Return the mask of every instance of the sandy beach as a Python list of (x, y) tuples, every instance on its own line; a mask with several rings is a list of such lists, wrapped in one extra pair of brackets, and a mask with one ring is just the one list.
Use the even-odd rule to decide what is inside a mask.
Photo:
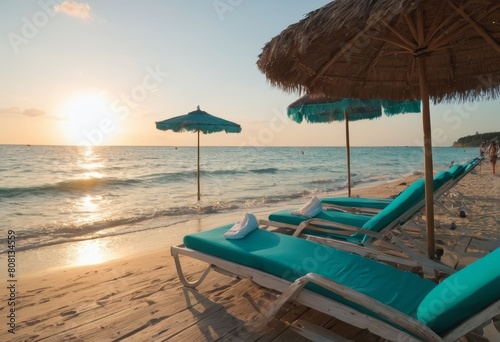
[[(4, 277), (2, 283), (0, 313), (2, 322), (0, 332), (0, 341), (179, 341), (252, 340), (304, 340), (285, 324), (298, 316), (311, 318), (334, 330), (342, 331), (356, 340), (377, 341), (376, 337), (340, 322), (323, 317), (306, 308), (290, 305), (273, 323), (273, 329), (263, 337), (246, 330), (245, 322), (256, 316), (260, 310), (276, 298), (276, 294), (244, 280), (239, 280), (213, 272), (197, 290), (185, 289), (178, 279), (169, 247), (181, 243), (184, 234), (212, 228), (239, 220), (241, 215), (216, 215), (180, 223), (165, 230), (139, 235), (133, 253), (90, 265), (52, 268), (20, 274), (14, 278), (15, 284)], [(451, 214), (436, 208), (436, 236), (438, 243), (454, 255), (445, 254), (443, 261), (460, 268), (499, 246), (500, 194), (500, 176), (491, 175), (489, 167), (484, 163), (481, 174), (474, 172), (466, 176), (455, 188)], [(398, 193), (417, 177), (408, 178), (368, 188), (353, 189), (353, 196), (387, 197)], [(19, 253), (17, 266), (20, 270), (24, 264), (37, 263), (55, 247), (49, 247), (35, 253)], [(189, 273), (200, 273), (204, 266), (199, 262), (186, 260)], [(265, 208), (254, 212), (258, 218), (266, 218), (267, 214), (280, 208)], [(8, 286), (15, 285), (14, 297), (10, 294)], [(463, 209), (468, 216), (460, 218), (458, 214)], [(456, 222), (456, 230), (449, 229), (452, 222)], [(464, 238), (468, 238), (466, 246), (460, 245)], [(422, 215), (416, 215), (416, 220), (422, 220)]]

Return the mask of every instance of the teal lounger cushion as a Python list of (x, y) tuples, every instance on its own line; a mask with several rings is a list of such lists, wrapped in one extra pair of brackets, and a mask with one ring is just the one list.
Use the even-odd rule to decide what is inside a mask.
[(471, 165), (475, 166), (481, 162), (484, 158), (485, 157), (477, 157), (475, 158), (470, 161), (469, 160), (469, 164), (473, 164)]
[(468, 172), (475, 167), (478, 163), (474, 162), (472, 162), (468, 163), (465, 167), (465, 172)]
[[(184, 236), (184, 243), (186, 247), (217, 257), (260, 270), (292, 282), (308, 273), (314, 273), (322, 275), (339, 283), (362, 293), (411, 316), (416, 318), (416, 309), (422, 300), (437, 284), (409, 272), (405, 272), (384, 264), (356, 255), (303, 239), (260, 229), (254, 230), (243, 239), (237, 240), (226, 240), (223, 235), (233, 225), (228, 225), (223, 227)], [(368, 311), (315, 284), (308, 284), (305, 288), (367, 312)]]
[(458, 272), (450, 276), (437, 286), (426, 296), (418, 307), (417, 316), (418, 320), (429, 326), (430, 328), (439, 333), (445, 332), (461, 323), (461, 322), (479, 312), (500, 299), (500, 248), (499, 248), (474, 262)]
[(322, 198), (321, 202), (325, 204), (349, 207), (368, 208), (379, 209), (383, 209), (394, 200), (391, 198), (372, 198), (350, 197), (328, 197), (326, 198)]
[[(341, 223), (355, 226), (360, 227), (364, 224), (371, 219), (371, 216), (360, 215), (356, 214), (348, 213), (337, 211), (328, 211), (324, 210), (314, 217), (316, 219)], [(287, 223), (293, 225), (298, 225), (305, 221), (310, 219), (310, 218), (303, 216), (292, 215), (291, 212), (295, 209), (287, 209), (280, 211), (276, 212), (269, 215), (269, 220), (278, 222)]]
[(452, 166), (448, 171), (454, 179), (455, 179), (464, 173), (465, 169), (465, 166), (458, 164), (456, 164)]
[(434, 177), (433, 182), (433, 190), (435, 191), (439, 190), (439, 189), (450, 181), (452, 180), (453, 176), (446, 170), (438, 172)]
[[(397, 197), (384, 209), (367, 222), (362, 228), (373, 231), (379, 232), (386, 227), (397, 220), (401, 216), (409, 212), (410, 209), (418, 205), (422, 206), (425, 199), (425, 183), (423, 179), (420, 179), (414, 182)], [(453, 178), (450, 173), (446, 171), (442, 171), (435, 175), (433, 182), (434, 192), (440, 188)]]

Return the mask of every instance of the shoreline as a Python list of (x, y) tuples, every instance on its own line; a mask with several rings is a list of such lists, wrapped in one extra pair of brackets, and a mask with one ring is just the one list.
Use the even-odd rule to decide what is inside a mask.
[[(233, 210), (214, 214), (200, 214), (192, 218), (182, 218), (176, 222), (169, 222), (172, 218), (155, 219), (154, 228), (114, 235), (52, 244), (40, 247), (17, 251), (16, 255), (19, 266), (20, 275), (28, 275), (43, 270), (64, 269), (87, 265), (95, 265), (148, 251), (161, 249), (174, 244), (180, 244), (184, 235), (198, 231), (208, 229), (238, 221), (248, 209), (241, 207), (238, 211)], [(351, 188), (352, 196), (381, 197), (387, 197), (397, 194), (421, 175), (409, 175), (393, 181), (368, 183)], [(252, 212), (259, 218), (266, 218), (270, 213), (295, 206), (300, 207), (306, 199), (301, 199), (279, 204), (251, 208)], [(340, 190), (328, 194), (324, 193), (317, 195), (322, 197), (331, 196), (347, 196), (347, 190)], [(6, 252), (0, 255), (0, 262), (5, 264)], [(0, 280), (7, 276), (3, 275)]]

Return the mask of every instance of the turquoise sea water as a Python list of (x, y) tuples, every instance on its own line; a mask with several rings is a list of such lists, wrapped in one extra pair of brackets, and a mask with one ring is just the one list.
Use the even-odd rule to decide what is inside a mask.
[[(6, 246), (7, 230), (15, 230), (17, 235), (17, 250), (23, 250), (71, 241), (123, 234), (143, 230), (154, 229), (169, 222), (174, 223), (196, 215), (209, 215), (215, 213), (246, 211), (272, 204), (306, 201), (311, 195), (325, 196), (347, 188), (345, 147), (201, 147), (201, 202), (196, 201), (196, 147), (88, 147), (0, 145), (0, 246)], [(352, 147), (351, 152), (351, 173), (354, 186), (393, 180), (412, 174), (423, 174), (423, 151), (421, 147)], [(449, 168), (450, 162), (460, 163), (477, 156), (477, 149), (449, 148), (434, 148), (434, 170)]]

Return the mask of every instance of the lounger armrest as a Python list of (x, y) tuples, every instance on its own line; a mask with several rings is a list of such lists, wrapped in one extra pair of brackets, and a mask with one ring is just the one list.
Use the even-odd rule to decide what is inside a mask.
[(295, 230), (299, 227), (296, 225), (289, 224), (280, 222), (267, 220), (261, 219), (259, 219), (258, 222), (260, 227), (265, 226), (277, 227), (282, 228), (287, 228)]
[(496, 316), (500, 314), (500, 299), (489, 306), (489, 307), (465, 321), (457, 327), (456, 327), (445, 335), (443, 339), (446, 341), (453, 341), (457, 340), (461, 337), (466, 333), (472, 330)]
[(380, 239), (383, 235), (377, 232), (358, 227), (340, 223), (327, 221), (320, 219), (313, 218), (303, 222), (303, 229), (312, 229), (325, 232), (332, 232), (331, 230), (327, 230), (316, 226), (318, 225), (325, 226), (335, 228), (335, 234), (344, 235), (350, 235), (354, 233), (359, 233), (363, 234)]
[[(298, 279), (291, 285), (288, 290), (298, 292), (309, 282), (314, 283), (336, 294), (373, 312), (379, 316), (422, 338), (426, 341), (443, 341), (440, 337), (429, 328), (420, 322), (409, 316), (382, 303), (372, 298), (350, 288), (344, 286), (328, 278), (318, 274), (313, 273), (309, 273)], [(293, 293), (287, 296), (295, 297)], [(285, 298), (287, 290), (282, 296)]]
[(334, 204), (325, 204), (324, 202), (323, 207), (327, 210), (331, 210), (350, 213), (360, 214), (368, 216), (374, 216), (379, 213), (382, 209), (370, 208), (357, 207), (353, 206), (351, 207)]
[[(372, 231), (357, 227), (340, 223), (328, 221), (325, 220), (312, 218), (308, 220), (304, 221), (298, 226), (290, 224), (260, 219), (258, 221), (259, 225), (277, 227), (284, 228), (288, 228), (296, 231), (292, 234), (296, 236), (300, 235), (304, 229), (309, 229), (325, 233), (334, 233), (338, 235), (343, 235), (347, 236), (351, 235), (356, 232), (380, 239), (383, 235), (377, 232)], [(326, 227), (331, 227), (335, 229), (334, 231), (316, 226), (316, 225), (320, 225)]]

